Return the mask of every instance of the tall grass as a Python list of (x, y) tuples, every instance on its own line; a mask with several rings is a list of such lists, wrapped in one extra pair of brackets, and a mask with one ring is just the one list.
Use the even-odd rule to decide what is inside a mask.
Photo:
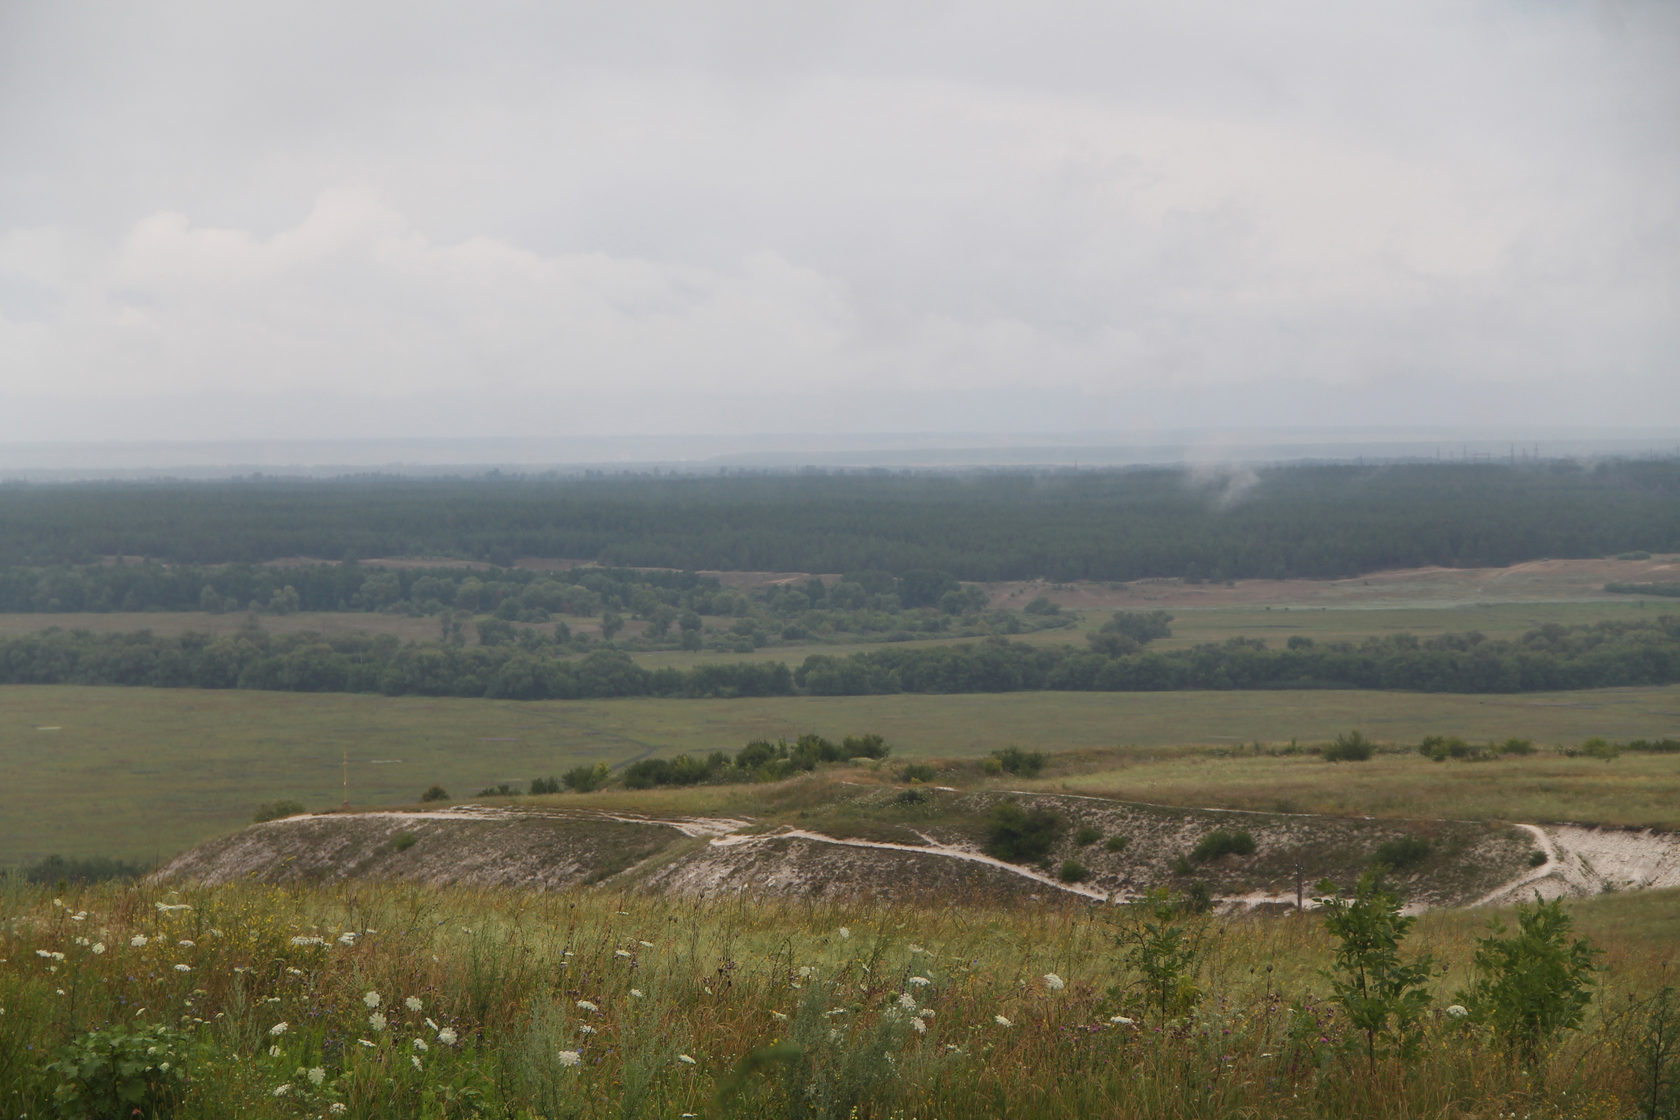
[(1481, 916), (1425, 915), (1411, 937), (1445, 962), (1415, 1062), (1355, 1060), (1322, 976), (1332, 948), (1316, 918), (1287, 915), (1211, 919), (1196, 979), (1202, 997), (1184, 1014), (1151, 1013), (1117, 943), (1127, 910), (1074, 904), (1023, 909), (961, 904), (925, 907), (729, 899), (698, 901), (586, 891), (546, 893), (434, 891), (391, 884), (296, 891), (250, 886), (166, 893), (152, 884), (90, 887), (55, 896), (13, 880), (0, 889), (0, 1114), (65, 1113), (67, 1076), (46, 1069), (66, 1045), (161, 1025), (175, 1032), (171, 1059), (187, 1072), (184, 1087), (147, 1096), (142, 1113), (188, 1117), (348, 1117), (895, 1116), (1447, 1116), (1470, 1112), (1617, 1117), (1634, 1109), (1633, 997), (1677, 956), (1661, 897), (1618, 897), (1579, 906), (1580, 923), (1611, 950), (1588, 1021), (1527, 1072), (1503, 1056), (1484, 1033), (1442, 1013), (1467, 971)]

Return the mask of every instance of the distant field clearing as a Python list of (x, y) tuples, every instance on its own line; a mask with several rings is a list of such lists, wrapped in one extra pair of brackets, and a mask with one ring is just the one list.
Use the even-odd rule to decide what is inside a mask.
[[(349, 753), (350, 799), (360, 806), (411, 802), (434, 781), (458, 796), (504, 781), (518, 784), (596, 760), (615, 766), (650, 754), (737, 749), (753, 737), (879, 732), (893, 745), (896, 757), (978, 756), (1011, 744), (1049, 751), (1123, 747), (1146, 752), (1181, 744), (1322, 741), (1356, 727), (1378, 741), (1415, 741), (1427, 734), (1454, 734), (1475, 740), (1521, 736), (1547, 747), (1600, 735), (1613, 739), (1660, 736), (1680, 727), (1680, 686), (1537, 694), (1468, 696), (1346, 691), (1285, 692), (1067, 693), (706, 700), (622, 700), (532, 703), (360, 695), (7, 685), (0, 697), (0, 865), (50, 854), (162, 858), (247, 821), (257, 803), (290, 797), (316, 809), (341, 801), (342, 757)], [(1630, 769), (1631, 756), (1601, 767), (1608, 780)], [(1501, 763), (1474, 767), (1475, 775), (1516, 774)]]

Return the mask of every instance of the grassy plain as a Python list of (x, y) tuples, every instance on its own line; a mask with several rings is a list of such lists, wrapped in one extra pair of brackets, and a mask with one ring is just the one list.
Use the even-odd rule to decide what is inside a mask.
[(1446, 911), (1424, 915), (1406, 935), (1401, 954), (1434, 953), (1413, 1059), (1386, 1054), (1367, 1064), (1359, 1036), (1332, 1002), (1333, 942), (1318, 919), (1287, 915), (1176, 919), (1192, 947), (1178, 1006), (1158, 1007), (1124, 950), (1144, 915), (1082, 904), (996, 907), (957, 897), (932, 906), (665, 897), (582, 890), (541, 893), (417, 888), (361, 882), (336, 889), (282, 890), (254, 885), (166, 892), (150, 885), (55, 892), (5, 885), (0, 937), (0, 1106), (10, 1115), (54, 1115), (52, 1092), (78, 1087), (77, 1070), (44, 1068), (59, 1047), (95, 1030), (112, 1039), (157, 1024), (150, 1061), (182, 1066), (179, 1097), (140, 1099), (182, 1118), (344, 1115), (349, 1117), (866, 1116), (891, 1117), (1564, 1116), (1612, 1120), (1636, 1114), (1653, 978), (1673, 973), (1680, 936), (1674, 891), (1612, 896), (1572, 904), (1570, 914), (1604, 951), (1581, 1029), (1561, 1032), (1532, 1069), (1510, 1059), (1486, 1027), (1445, 1013), (1472, 979), (1472, 956), (1488, 915)]
[[(1573, 744), (1597, 734), (1616, 740), (1670, 734), (1680, 719), (1680, 686), (1546, 694), (1473, 696), (1345, 691), (1117, 694), (1097, 693), (519, 702), (360, 695), (6, 685), (0, 698), (0, 864), (30, 861), (52, 853), (153, 860), (245, 823), (259, 802), (291, 797), (317, 809), (342, 801), (343, 757), (349, 754), (349, 799), (358, 806), (409, 803), (434, 782), (459, 796), (601, 760), (615, 766), (649, 755), (738, 749), (753, 737), (880, 732), (899, 759), (978, 757), (1010, 744), (1044, 751), (1112, 750), (1127, 766), (1110, 781), (1094, 774), (1077, 779), (1144, 798), (1139, 782), (1156, 781), (1149, 799), (1218, 804), (1218, 799), (1311, 802), (1301, 784), (1325, 784), (1324, 796), (1350, 812), (1386, 812), (1423, 796), (1419, 789), (1398, 793), (1347, 768), (1320, 763), (1322, 777), (1299, 758), (1221, 761), (1182, 752), (1185, 745), (1234, 747), (1246, 743), (1322, 742), (1355, 727), (1381, 742), (1414, 742), (1428, 734), (1456, 734), (1475, 741), (1523, 736), (1541, 745)], [(1585, 798), (1588, 785), (1624, 791), (1590, 801), (1607, 819), (1641, 823), (1670, 786), (1654, 768), (1645, 785), (1623, 779), (1646, 761), (1630, 754), (1610, 764), (1556, 764), (1562, 785), (1534, 792), (1533, 760), (1475, 765), (1404, 760), (1428, 790), (1447, 782), (1484, 817), (1576, 818), (1583, 815), (1532, 798)]]

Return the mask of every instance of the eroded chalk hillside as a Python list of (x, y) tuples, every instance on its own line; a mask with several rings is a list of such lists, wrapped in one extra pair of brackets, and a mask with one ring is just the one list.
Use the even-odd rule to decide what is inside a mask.
[[(1532, 895), (1583, 895), (1611, 889), (1680, 885), (1680, 837), (1659, 833), (1451, 821), (1399, 821), (1175, 808), (1072, 796), (872, 788), (853, 791), (818, 807), (762, 817), (649, 816), (577, 805), (461, 806), (438, 810), (314, 814), (262, 823), (194, 848), (157, 871), (157, 877), (214, 884), (237, 880), (319, 883), (370, 877), (423, 883), (551, 889), (582, 886), (694, 895), (736, 894), (826, 897), (997, 899), (1068, 896), (1122, 900), (1158, 888), (1201, 893), (1231, 905), (1293, 905), (1299, 882), (1308, 900), (1324, 879), (1348, 887), (1365, 868), (1381, 862), (1414, 909), (1506, 902)], [(987, 853), (1000, 802), (1055, 815), (1060, 827), (1050, 850), (1037, 858), (1006, 860)]]

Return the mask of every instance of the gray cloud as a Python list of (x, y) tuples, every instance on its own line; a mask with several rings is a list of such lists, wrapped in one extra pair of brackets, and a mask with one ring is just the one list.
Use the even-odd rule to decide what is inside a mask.
[(0, 438), (188, 437), (208, 427), (257, 435), (525, 434), (539, 422), (549, 431), (830, 430), (1421, 422), (1627, 424), (1680, 413), (1680, 9), (1657, 2), (1573, 6), (1504, 2), (1116, 5), (1062, 4), (715, 4), (9, 5), (0, 16), (0, 405)]

